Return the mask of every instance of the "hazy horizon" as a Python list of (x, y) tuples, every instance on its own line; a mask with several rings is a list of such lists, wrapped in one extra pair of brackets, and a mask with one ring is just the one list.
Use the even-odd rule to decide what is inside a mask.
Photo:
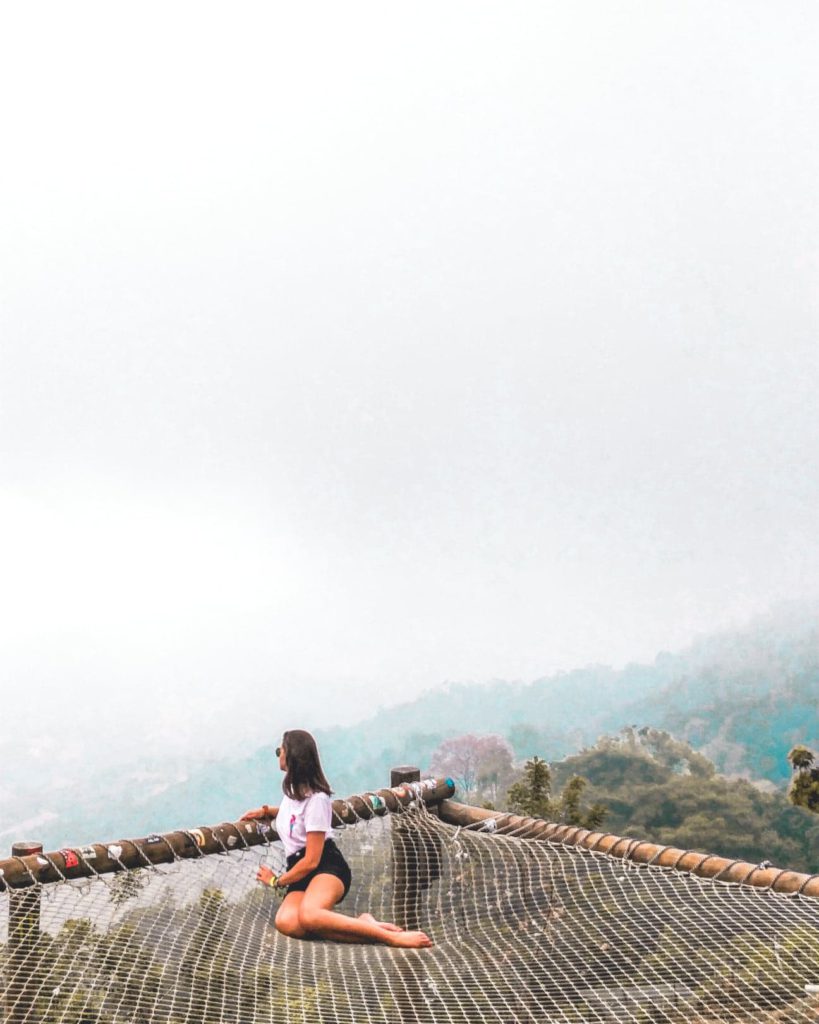
[(158, 749), (201, 755), (299, 723), (347, 722), (449, 680), (532, 679), (579, 665), (647, 660), (784, 603), (819, 599), (819, 416), (819, 276), (818, 9), (743, 3), (481, 5), (290, 9), (250, 3), (235, 13), (203, 5), (146, 4), (135, 17), (100, 3), (7, 13), (4, 87), (0, 278), (0, 664), (5, 705), (0, 745), (50, 750), (74, 764), (92, 742), (129, 761)]

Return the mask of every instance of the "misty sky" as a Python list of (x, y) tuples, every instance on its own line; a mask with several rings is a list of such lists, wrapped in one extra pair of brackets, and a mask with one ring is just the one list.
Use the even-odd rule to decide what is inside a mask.
[(819, 189), (819, 7), (802, 1), (531, 3), (271, 4), (20, 5), (2, 16), (0, 210), (0, 654), (4, 701), (0, 741), (34, 745), (116, 742), (129, 756), (160, 746), (198, 749), (356, 717), (446, 680), (530, 679), (562, 667), (645, 659), (784, 600), (818, 595)]

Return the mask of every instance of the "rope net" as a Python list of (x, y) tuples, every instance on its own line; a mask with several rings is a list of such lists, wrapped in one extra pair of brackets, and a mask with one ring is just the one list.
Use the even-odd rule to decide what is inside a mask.
[[(318, 1022), (612, 1022), (816, 1022), (819, 1010), (804, 987), (819, 980), (819, 899), (691, 876), (654, 865), (639, 865), (572, 846), (446, 825), (419, 802), (397, 813), (338, 829), (338, 842), (353, 870), (353, 889), (339, 909), (423, 929), (434, 939), (434, 948), (415, 951), (287, 938), (274, 929), (277, 896), (254, 881), (259, 865), (265, 862), (278, 874), (285, 866), (279, 842), (107, 875), (7, 891), (0, 896), (1, 995), (12, 1024), (224, 1024)], [(9, 944), (9, 909), (16, 933)], [(39, 903), (39, 928), (31, 919)]]

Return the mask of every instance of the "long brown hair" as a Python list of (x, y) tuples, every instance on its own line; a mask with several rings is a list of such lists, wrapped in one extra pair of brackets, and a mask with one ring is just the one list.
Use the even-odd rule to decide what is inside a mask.
[(301, 800), (313, 793), (322, 792), (328, 795), (332, 794), (331, 787), (323, 772), (316, 743), (312, 735), (304, 730), (290, 730), (283, 734), (282, 743), (285, 753), (287, 768), (282, 787), (285, 794), (292, 799)]

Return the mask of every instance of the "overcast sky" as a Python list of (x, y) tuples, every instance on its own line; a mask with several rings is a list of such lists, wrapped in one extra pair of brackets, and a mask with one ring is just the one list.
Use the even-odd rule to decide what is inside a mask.
[(58, 724), (73, 744), (105, 736), (128, 752), (168, 743), (198, 747), (357, 717), (446, 680), (530, 679), (562, 667), (646, 659), (785, 600), (819, 594), (819, 343), (819, 143), (819, 9), (814, 2), (541, 2), (497, 3), (22, 5), (3, 14), (0, 131), (0, 669), (5, 692), (0, 738), (41, 737)]

